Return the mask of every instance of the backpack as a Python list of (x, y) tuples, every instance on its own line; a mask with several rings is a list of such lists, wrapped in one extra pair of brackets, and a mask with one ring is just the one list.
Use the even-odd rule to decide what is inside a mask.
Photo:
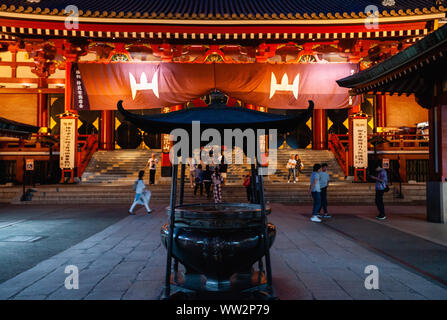
[(244, 179), (243, 186), (246, 187), (250, 186), (250, 179), (251, 178), (247, 177)]
[(133, 185), (133, 190), (136, 191), (138, 183), (138, 180), (136, 180)]

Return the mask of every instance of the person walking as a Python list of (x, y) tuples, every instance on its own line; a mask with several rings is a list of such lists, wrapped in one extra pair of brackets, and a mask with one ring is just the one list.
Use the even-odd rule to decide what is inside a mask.
[(227, 178), (227, 174), (228, 164), (227, 164), (224, 156), (222, 154), (220, 157), (219, 164), (219, 171), (223, 178), (225, 183)]
[(371, 176), (372, 179), (376, 180), (375, 191), (376, 191), (375, 196), (375, 201), (378, 211), (379, 209), (379, 215), (375, 217), (377, 218), (375, 219), (381, 220), (385, 220), (386, 218), (385, 210), (384, 205), (383, 198), (384, 194), (388, 189), (389, 191), (388, 183), (388, 179), (386, 170), (379, 165), (376, 168), (376, 172), (378, 172), (378, 176)]
[(244, 177), (243, 186), (244, 186), (246, 190), (247, 200), (250, 204), (251, 200), (251, 176), (252, 175), (248, 174)]
[(135, 197), (130, 209), (129, 210), (129, 214), (131, 215), (135, 215), (133, 211), (136, 205), (139, 204), (144, 205), (147, 211), (147, 214), (151, 214), (151, 210), (148, 205), (149, 202), (151, 197), (151, 191), (146, 189), (146, 187), (143, 181), (143, 179), (145, 171), (141, 169), (138, 176), (138, 180), (135, 181), (134, 185), (134, 189), (136, 193)]
[(320, 184), (320, 180), (319, 173), (321, 169), (321, 165), (319, 164), (314, 164), (313, 169), (313, 171), (310, 178), (310, 185), (309, 192), (312, 196), (313, 200), (313, 204), (312, 215), (310, 219), (313, 222), (319, 222), (323, 221), (318, 217), (318, 212), (321, 206)]
[(158, 161), (159, 160), (155, 158), (155, 154), (152, 153), (151, 157), (147, 162), (145, 167), (144, 169), (145, 171), (148, 166), (149, 168), (149, 174), (150, 172), (149, 179), (149, 184), (155, 184), (156, 164), (157, 166)]
[(197, 162), (195, 158), (194, 157), (190, 157), (189, 159), (188, 157), (188, 163), (190, 171), (190, 187), (193, 188), (194, 188), (195, 180), (195, 171), (197, 168)]
[(291, 175), (293, 178), (293, 182), (296, 183), (296, 162), (294, 158), (294, 155), (291, 154), (286, 167), (288, 168), (288, 182), (289, 184), (291, 180), (290, 179)]
[(299, 176), (301, 172), (302, 174), (302, 170), (304, 166), (303, 163), (298, 154), (296, 154), (295, 157), (296, 164), (295, 168), (296, 180), (297, 181), (299, 180)]
[(321, 171), (319, 174), (320, 189), (321, 203), (320, 209), (318, 210), (319, 214), (322, 208), (324, 213), (324, 214), (319, 216), (319, 218), (331, 218), (331, 217), (328, 213), (327, 207), (328, 203), (327, 198), (327, 190), (330, 178), (329, 174), (327, 171), (328, 167), (328, 163), (323, 163), (321, 166)]
[(196, 195), (197, 191), (197, 190), (200, 186), (200, 194), (202, 197), (203, 193), (203, 173), (202, 166), (200, 163), (195, 171), (195, 182), (194, 195)]
[(222, 201), (222, 190), (223, 178), (219, 172), (219, 171), (218, 167), (216, 167), (214, 172), (211, 177), (212, 178), (213, 188), (214, 197), (215, 203), (221, 203)]
[(209, 198), (211, 197), (211, 186), (212, 182), (211, 177), (213, 172), (210, 170), (209, 165), (206, 165), (205, 171), (203, 173), (203, 182), (205, 187), (205, 191), (208, 199)]

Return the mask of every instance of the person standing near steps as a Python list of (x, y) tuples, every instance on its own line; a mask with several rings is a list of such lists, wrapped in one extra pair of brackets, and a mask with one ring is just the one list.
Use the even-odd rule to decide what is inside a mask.
[(385, 209), (383, 199), (384, 194), (388, 189), (389, 191), (388, 183), (388, 179), (386, 170), (379, 165), (376, 168), (377, 176), (371, 176), (372, 179), (376, 180), (376, 184), (375, 189), (376, 190), (375, 197), (375, 201), (379, 214), (376, 218), (376, 219), (381, 220), (385, 220), (386, 218)]
[(213, 190), (215, 203), (221, 203), (222, 201), (222, 186), (224, 182), (223, 178), (220, 173), (218, 167), (216, 167), (214, 172), (211, 177), (213, 185)]
[(292, 182), (291, 181), (291, 177), (292, 175), (293, 183), (296, 183), (296, 161), (293, 154), (291, 154), (287, 164), (286, 166), (288, 170), (288, 183)]
[(211, 187), (212, 181), (211, 177), (213, 173), (210, 169), (208, 164), (207, 166), (206, 164), (206, 168), (204, 172), (203, 173), (203, 179), (205, 190), (208, 199), (209, 198), (211, 197)]
[(155, 154), (152, 154), (145, 167), (144, 170), (148, 167), (149, 167), (149, 171), (150, 175), (149, 184), (155, 184), (156, 164), (157, 166), (158, 161), (159, 160), (155, 158)]
[(200, 188), (200, 194), (202, 197), (203, 193), (203, 173), (202, 166), (200, 163), (195, 171), (195, 180), (194, 195), (198, 194), (197, 193), (198, 188)]
[(296, 164), (295, 168), (296, 180), (297, 181), (299, 180), (299, 176), (302, 171), (304, 167), (304, 165), (298, 154), (296, 154), (295, 157)]
[(310, 219), (313, 222), (319, 222), (323, 221), (318, 217), (318, 212), (321, 206), (321, 199), (320, 178), (319, 173), (321, 169), (321, 165), (319, 164), (314, 164), (313, 169), (313, 171), (310, 178), (310, 185), (309, 192), (312, 196), (313, 200), (313, 204), (312, 215)]
[(329, 174), (327, 171), (328, 167), (328, 163), (323, 163), (321, 166), (321, 171), (319, 174), (320, 190), (321, 190), (320, 194), (321, 198), (321, 205), (319, 211), (319, 214), (322, 208), (324, 213), (323, 215), (319, 215), (319, 218), (331, 218), (331, 217), (328, 213), (327, 207), (328, 203), (327, 198), (327, 190), (330, 178)]
[(133, 211), (136, 205), (139, 204), (144, 205), (147, 211), (147, 215), (151, 213), (151, 210), (148, 205), (149, 202), (151, 197), (151, 193), (150, 190), (147, 190), (145, 185), (143, 181), (144, 173), (145, 173), (142, 169), (139, 173), (138, 180), (136, 180), (133, 187), (136, 193), (135, 197), (130, 209), (129, 210), (129, 214), (131, 215), (135, 215)]

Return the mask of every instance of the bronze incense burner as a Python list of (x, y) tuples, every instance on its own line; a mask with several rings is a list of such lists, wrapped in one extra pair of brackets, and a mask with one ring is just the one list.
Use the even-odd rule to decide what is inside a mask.
[[(177, 282), (181, 282), (182, 286), (195, 290), (216, 291), (227, 291), (236, 288), (249, 287), (265, 282), (262, 272), (258, 274), (261, 279), (254, 277), (253, 265), (262, 259), (266, 250), (264, 243), (263, 221), (261, 213), (261, 206), (256, 204), (230, 203), (207, 203), (176, 206), (174, 220), (175, 224), (172, 247), (172, 256), (185, 266), (185, 273), (179, 276)], [(274, 224), (268, 223), (267, 230), (269, 248), (273, 244), (276, 233)], [(162, 244), (168, 247), (169, 229), (167, 223), (161, 229)], [(270, 208), (266, 208), (266, 214), (270, 213)]]

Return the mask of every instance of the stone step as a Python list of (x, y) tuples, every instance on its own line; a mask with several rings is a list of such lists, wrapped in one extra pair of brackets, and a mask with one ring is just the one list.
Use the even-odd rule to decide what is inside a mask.
[[(161, 158), (160, 150), (117, 150), (113, 151), (99, 151), (95, 153), (86, 169), (82, 178), (82, 184), (100, 184), (105, 185), (118, 183), (131, 184), (137, 177), (138, 173), (145, 165), (148, 158), (153, 152), (159, 160)], [(308, 181), (312, 170), (312, 164), (315, 162), (327, 162), (330, 166), (330, 171), (333, 181), (341, 181), (345, 179), (344, 174), (338, 165), (332, 153), (328, 151), (304, 150), (295, 150), (288, 149), (277, 151), (277, 168), (276, 172), (265, 179), (266, 183), (280, 183), (286, 181), (288, 175), (288, 171), (286, 167), (287, 162), (291, 154), (299, 154), (305, 166), (303, 171), (300, 175), (300, 181)], [(243, 177), (250, 169), (250, 165), (246, 164), (229, 164), (227, 174), (227, 184), (232, 185), (236, 185), (242, 183)], [(156, 181), (169, 184), (169, 178), (161, 178), (160, 161), (156, 173)], [(186, 170), (186, 182), (189, 183), (189, 168), (187, 165)], [(233, 162), (236, 158), (236, 154), (241, 154), (240, 149), (233, 152)], [(242, 153), (242, 158), (246, 161), (245, 157)]]

